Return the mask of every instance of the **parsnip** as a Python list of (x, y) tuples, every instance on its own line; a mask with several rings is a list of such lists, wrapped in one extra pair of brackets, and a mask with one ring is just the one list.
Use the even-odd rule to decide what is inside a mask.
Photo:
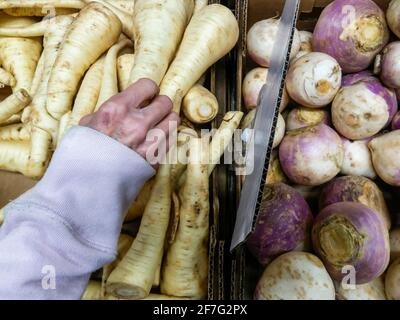
[(0, 127), (0, 140), (16, 141), (20, 141), (29, 140), (30, 138), (30, 133), (27, 127), (23, 124), (13, 124), (8, 126), (2, 127)]
[[(219, 128), (215, 131), (210, 144), (210, 157), (208, 167), (208, 171), (209, 175), (211, 175), (217, 164), (220, 163), (220, 160), (225, 151), (233, 139), (235, 131), (239, 126), (244, 114), (238, 111), (232, 111), (226, 113), (221, 123)], [(181, 175), (178, 184), (178, 190), (182, 187), (186, 180), (186, 172)]]
[(208, 260), (207, 254), (209, 227), (209, 187), (208, 162), (209, 158), (208, 149), (209, 144), (207, 139), (190, 139), (190, 151), (186, 182), (179, 194), (181, 204), (179, 224), (175, 240), (168, 250), (162, 272), (161, 293), (169, 295), (188, 297), (199, 299), (205, 299), (207, 292), (207, 263), (203, 262)]
[(8, 97), (0, 103), (0, 123), (7, 120), (13, 115), (20, 112), (20, 111), (24, 108), (31, 102), (31, 98), (27, 91), (24, 89), (20, 89), (10, 96)]
[(85, 75), (76, 97), (72, 112), (68, 112), (61, 118), (57, 142), (60, 142), (67, 131), (72, 127), (79, 124), (79, 121), (84, 117), (94, 112), (99, 97), (102, 81), (105, 56), (103, 56), (91, 66)]
[(50, 160), (51, 154), (51, 147), (52, 137), (47, 131), (43, 130), (38, 127), (32, 127), (31, 132), (31, 142), (29, 154), (29, 161), (27, 170), (25, 172), (19, 171), (25, 175), (34, 179), (38, 179), (42, 177), (47, 167)]
[(49, 27), (49, 25), (55, 20), (51, 19), (45, 19), (41, 21), (31, 24), (30, 24), (23, 26), (1, 26), (0, 29), (0, 36), (13, 37), (28, 37), (26, 38), (35, 37), (40, 37), (44, 35)]
[(194, 8), (194, 4), (193, 0), (137, 0), (134, 9), (134, 27), (135, 53), (135, 60), (130, 79), (131, 84), (142, 78), (149, 78), (159, 85), (165, 74), (182, 38), (182, 36), (192, 14)]
[(12, 74), (2, 68), (0, 68), (0, 86), (11, 86), (11, 87), (15, 86), (16, 82), (15, 79)]
[(217, 4), (213, 4), (205, 7), (193, 16), (186, 30), (176, 56), (162, 82), (160, 92), (164, 95), (170, 97), (174, 104), (174, 111), (180, 113), (182, 99), (193, 86), (198, 81), (208, 68), (230, 51), (235, 45), (239, 36), (239, 30), (238, 23), (234, 15), (227, 7)]
[(90, 280), (81, 298), (81, 300), (101, 300), (101, 282), (99, 281)]
[(118, 84), (117, 65), (117, 58), (119, 51), (125, 47), (132, 47), (133, 45), (132, 41), (128, 39), (125, 39), (120, 41), (112, 47), (111, 47), (106, 56), (103, 71), (102, 83), (97, 103), (95, 109), (96, 112), (103, 103), (113, 96), (119, 92)]
[(36, 67), (35, 73), (32, 82), (30, 92), (31, 97), (34, 97), (40, 85), (40, 83), (42, 79), (44, 68), (44, 51), (43, 51)]
[(151, 194), (154, 184), (154, 178), (152, 179), (147, 181), (130, 207), (125, 218), (125, 222), (129, 222), (134, 220), (142, 216)]
[(217, 116), (219, 108), (218, 101), (216, 97), (207, 89), (201, 85), (197, 84), (190, 89), (186, 95), (183, 100), (182, 106), (182, 110), (185, 116), (193, 123), (202, 124), (210, 122)]
[(85, 6), (84, 2), (80, 0), (0, 0), (0, 9), (19, 8), (40, 8), (44, 7), (65, 8), (80, 9)]
[(37, 16), (60, 15), (70, 14), (76, 12), (76, 9), (60, 8), (57, 9), (53, 7), (49, 6), (44, 6), (41, 8), (14, 8), (4, 9), (4, 12), (9, 15), (14, 16)]
[[(3, 68), (14, 76), (16, 83), (12, 90), (15, 92), (21, 89), (24, 89), (30, 92), (32, 82), (34, 75), (42, 50), (41, 40), (34, 38), (31, 39), (14, 37), (0, 37), (0, 60), (2, 63)], [(35, 19), (23, 18), (12, 18), (1, 16), (0, 23), (0, 27), (21, 27), (28, 26), (35, 22)]]
[(5, 170), (13, 172), (20, 172), (25, 174), (28, 168), (29, 153), (30, 147), (29, 141), (0, 141), (0, 170)]
[(134, 238), (130, 236), (125, 234), (121, 234), (119, 238), (118, 244), (117, 255), (116, 259), (110, 264), (104, 266), (103, 269), (102, 279), (101, 286), (102, 288), (101, 297), (105, 297), (106, 293), (105, 292), (105, 288), (106, 282), (108, 278), (112, 271), (116, 268), (118, 264), (123, 258), (131, 246), (134, 239)]
[(109, 9), (99, 3), (95, 2), (88, 5), (82, 9), (70, 27), (62, 43), (56, 60), (53, 67), (48, 84), (48, 94), (46, 102), (46, 106), (47, 110), (52, 117), (58, 120), (67, 112), (71, 109), (72, 105), (73, 99), (77, 91), (81, 80), (84, 74), (95, 61), (108, 49), (117, 41), (121, 31), (121, 24), (117, 16)]
[(3, 224), (4, 220), (4, 209), (2, 209), (4, 208), (0, 209), (0, 226)]
[[(6, 126), (19, 123), (21, 122), (22, 113), (17, 113), (19, 114), (15, 114), (5, 121), (1, 123), (0, 124), (0, 128)], [(26, 109), (25, 107), (24, 111)]]
[(195, 0), (194, 14), (195, 14), (202, 9), (207, 6), (209, 1), (207, 0)]
[(171, 202), (170, 164), (162, 164), (157, 173), (149, 201), (146, 206), (138, 233), (131, 247), (123, 259), (113, 271), (107, 281), (106, 288), (107, 292), (115, 296), (130, 299), (142, 299), (149, 295), (155, 276), (160, 259), (163, 253), (163, 247), (168, 226)]
[[(134, 35), (133, 31), (134, 29), (133, 17), (131, 13), (127, 12), (124, 8), (125, 7), (129, 9), (132, 13), (134, 6), (134, 1), (109, 0), (82, 0), (86, 3), (90, 3), (95, 1), (100, 3), (112, 11), (119, 19), (122, 25), (122, 29), (123, 33), (127, 35), (131, 39), (133, 39)], [(129, 3), (131, 2), (131, 4), (127, 4), (124, 6), (124, 2)]]
[(130, 75), (134, 62), (134, 54), (123, 54), (118, 58), (117, 62), (118, 76), (119, 90), (122, 91), (126, 90), (129, 86), (130, 82)]

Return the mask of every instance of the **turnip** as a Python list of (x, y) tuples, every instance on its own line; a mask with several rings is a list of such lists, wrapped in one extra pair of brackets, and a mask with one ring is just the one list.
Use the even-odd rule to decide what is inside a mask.
[(299, 31), (299, 35), (301, 43), (300, 50), (296, 55), (294, 59), (297, 59), (309, 53), (313, 52), (312, 43), (313, 34), (311, 32), (305, 31)]
[(351, 140), (359, 140), (369, 138), (375, 135), (385, 127), (389, 125), (397, 110), (397, 100), (394, 91), (384, 87), (378, 79), (364, 72), (344, 77), (342, 87), (334, 99), (332, 106), (332, 121), (335, 128), (341, 135)]
[(384, 48), (380, 55), (378, 55), (375, 61), (375, 68), (374, 72), (379, 75), (381, 80), (387, 87), (399, 89), (400, 87), (400, 41), (396, 41), (391, 43)]
[(279, 184), (265, 185), (261, 205), (254, 232), (250, 236), (247, 241), (247, 246), (252, 254), (256, 257), (260, 264), (266, 265), (276, 257), (286, 252), (293, 251), (301, 251), (309, 247), (310, 241), (310, 233), (313, 217), (310, 209), (307, 203), (304, 199), (296, 190), (289, 186), (282, 183)]
[(387, 271), (385, 279), (385, 289), (388, 299), (393, 300), (400, 300), (400, 259), (396, 259), (390, 266)]
[(328, 183), (322, 190), (319, 201), (319, 206), (321, 210), (332, 204), (340, 202), (355, 202), (360, 203), (376, 211), (381, 217), (383, 219), (388, 230), (391, 228), (391, 218), (383, 194), (376, 184), (370, 179), (360, 176), (345, 176), (336, 178)]
[(218, 101), (214, 94), (201, 85), (197, 84), (188, 91), (188, 92), (184, 98), (182, 104), (182, 110), (187, 119), (193, 123), (202, 124), (210, 122), (217, 116), (219, 110), (219, 106)]
[(342, 142), (344, 147), (344, 159), (341, 170), (341, 173), (345, 175), (353, 175), (364, 176), (372, 179), (376, 178), (376, 173), (373, 166), (370, 152), (368, 147), (369, 139), (359, 140), (355, 141), (351, 141), (345, 138), (342, 138)]
[(84, 74), (97, 59), (117, 41), (121, 31), (121, 23), (117, 16), (109, 9), (97, 2), (93, 2), (82, 9), (66, 34), (51, 72), (48, 84), (48, 90), (46, 102), (46, 109), (52, 117), (59, 120), (67, 112), (72, 108), (73, 99), (77, 92), (79, 84)]
[(149, 78), (159, 85), (161, 82), (175, 54), (181, 40), (186, 27), (192, 14), (194, 6), (193, 0), (137, 0), (135, 4), (133, 20), (134, 26), (135, 54), (135, 60), (133, 68), (131, 72), (130, 83), (133, 83), (142, 78)]
[[(259, 65), (265, 67), (269, 67), (271, 62), (271, 58), (273, 49), (275, 43), (279, 25), (280, 20), (275, 18), (269, 18), (271, 19), (262, 20), (255, 23), (250, 29), (247, 35), (247, 50), (249, 55), (251, 59)], [(296, 29), (295, 31), (293, 41), (291, 54), (291, 58), (294, 58), (297, 53), (299, 52), (301, 44), (299, 33)]]
[(0, 127), (0, 140), (11, 141), (25, 141), (30, 139), (30, 134), (29, 130), (25, 125), (21, 124), (14, 124), (3, 127)]
[(369, 143), (369, 147), (372, 154), (372, 159), (375, 170), (380, 178), (390, 185), (396, 186), (400, 186), (400, 164), (399, 160), (400, 148), (400, 130), (397, 130), (384, 134), (375, 138)]
[(122, 91), (128, 88), (130, 83), (130, 73), (134, 63), (134, 54), (124, 54), (119, 57), (117, 62), (118, 76), (119, 90)]
[(293, 109), (288, 113), (286, 120), (286, 130), (288, 131), (303, 128), (310, 126), (317, 125), (323, 123), (329, 126), (330, 119), (328, 110), (303, 107), (300, 106)]
[(266, 183), (267, 185), (279, 183), (285, 183), (287, 182), (287, 178), (283, 172), (280, 164), (278, 152), (276, 149), (272, 151), (270, 159), (268, 171), (266, 179)]
[(340, 138), (336, 132), (325, 124), (320, 124), (315, 126), (311, 126), (287, 132), (287, 133), (280, 145), (279, 152), (279, 157), (283, 170), (290, 180), (298, 184), (313, 186), (321, 185), (335, 177), (340, 171), (342, 164), (344, 155), (343, 146)]
[[(268, 68), (259, 67), (250, 71), (244, 78), (243, 83), (242, 89), (245, 107), (249, 110), (255, 109), (258, 103), (258, 98), (262, 88), (266, 84), (268, 73)], [(287, 92), (286, 87), (284, 87), (280, 108), (280, 113), (286, 108), (288, 104), (290, 99)]]
[(275, 259), (265, 270), (257, 285), (254, 295), (254, 299), (259, 300), (335, 300), (335, 290), (334, 285), (322, 262), (315, 256), (311, 254), (302, 252), (289, 252)]
[(400, 111), (398, 112), (397, 112), (393, 118), (392, 123), (392, 130), (396, 130), (400, 129)]
[(390, 243), (391, 257), (391, 261), (393, 261), (400, 257), (400, 229), (398, 226), (398, 228), (391, 230), (389, 234)]
[[(175, 113), (180, 113), (181, 102), (184, 96), (203, 75), (207, 69), (225, 55), (236, 45), (239, 35), (239, 29), (237, 20), (231, 10), (222, 5), (217, 4), (213, 4), (205, 7), (193, 16), (184, 34), (181, 44), (171, 65), (160, 86), (160, 93), (169, 97), (173, 101)], [(140, 58), (136, 54), (135, 60)]]
[(390, 256), (389, 237), (387, 226), (381, 216), (374, 210), (360, 203), (352, 202), (339, 202), (331, 205), (323, 209), (317, 216), (315, 220), (312, 232), (312, 236), (313, 246), (316, 253), (323, 261), (326, 268), (333, 279), (340, 282), (352, 271), (353, 279), (356, 284), (364, 284), (370, 282), (376, 278), (383, 274), (388, 265)]
[(392, 0), (389, 5), (387, 11), (386, 15), (387, 19), (387, 22), (391, 30), (400, 38), (400, 1), (398, 0)]
[(169, 248), (162, 271), (161, 283), (160, 290), (162, 294), (199, 299), (204, 299), (207, 294), (208, 260), (209, 211), (209, 180), (208, 167), (207, 163), (209, 159), (208, 148), (208, 141), (205, 139), (194, 138), (190, 140), (189, 161), (187, 171), (187, 178), (185, 184), (178, 194), (181, 202), (179, 224), (175, 239)]
[(343, 285), (344, 284), (338, 283), (335, 284), (336, 288), (337, 296), (339, 300), (386, 300), (385, 287), (383, 277), (379, 277), (368, 283), (359, 285), (355, 285), (355, 287), (350, 287), (348, 288)]
[(317, 52), (313, 52), (305, 55), (293, 62), (289, 68), (286, 80), (286, 85), (289, 96), (298, 103), (304, 106), (317, 108), (325, 106), (331, 103), (340, 88), (342, 76), (341, 69), (339, 65), (335, 59), (326, 54)]
[(389, 33), (384, 14), (377, 4), (370, 0), (336, 0), (326, 6), (321, 14), (314, 30), (313, 39), (313, 45), (314, 51), (327, 53), (337, 60), (345, 73), (354, 73), (366, 69), (371, 63), (375, 57), (383, 48), (387, 43), (389, 39)]

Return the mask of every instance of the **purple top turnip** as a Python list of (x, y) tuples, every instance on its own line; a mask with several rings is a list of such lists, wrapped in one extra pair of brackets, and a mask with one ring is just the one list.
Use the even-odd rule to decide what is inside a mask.
[(389, 39), (389, 32), (386, 22), (384, 12), (371, 0), (335, 0), (324, 9), (320, 16), (314, 31), (313, 42), (314, 51), (327, 53), (338, 61), (344, 73), (354, 73), (366, 69), (372, 62), (375, 57), (383, 48), (387, 43)]
[(369, 147), (372, 154), (372, 159), (375, 170), (380, 178), (390, 185), (396, 186), (400, 186), (400, 130), (396, 130), (391, 132), (384, 134), (375, 138), (369, 143)]
[(355, 202), (363, 204), (373, 209), (380, 214), (386, 225), (388, 230), (391, 228), (391, 218), (383, 194), (376, 184), (370, 179), (360, 176), (349, 175), (351, 176), (343, 176), (334, 179), (324, 186), (320, 195), (319, 204), (320, 210), (332, 204), (340, 202)]
[(342, 165), (344, 153), (341, 139), (335, 131), (325, 124), (319, 124), (319, 125), (288, 131), (281, 144), (279, 150), (279, 154), (281, 165), (283, 170), (290, 180), (297, 184), (312, 186), (316, 186), (325, 183), (335, 177), (340, 171)]
[(305, 55), (306, 54), (313, 52), (312, 43), (313, 34), (311, 32), (305, 31), (299, 31), (299, 34), (301, 43), (300, 50), (295, 57), (294, 60), (299, 58)]
[(356, 284), (364, 284), (369, 282), (380, 276), (388, 266), (390, 254), (389, 243), (389, 235), (385, 224), (380, 215), (372, 209), (362, 204), (353, 202), (339, 202), (331, 205), (322, 210), (316, 217), (312, 232), (312, 239), (314, 248), (317, 254), (322, 260), (332, 278), (337, 281), (341, 281), (350, 271), (348, 267), (354, 268), (353, 272)]
[(265, 186), (261, 206), (254, 231), (248, 239), (247, 244), (250, 251), (262, 265), (266, 265), (274, 258), (280, 254), (294, 250), (301, 251), (309, 247), (310, 241), (309, 237), (311, 229), (313, 217), (309, 206), (300, 193), (291, 187), (282, 183)]
[(392, 126), (392, 130), (399, 130), (400, 128), (400, 111), (398, 112), (397, 112), (395, 116), (393, 118), (391, 128)]
[(336, 94), (340, 88), (341, 84), (342, 75), (340, 66), (335, 59), (326, 54), (317, 52), (313, 52), (305, 55), (294, 61), (289, 68), (286, 80), (286, 87), (289, 95), (293, 100), (302, 105), (316, 108), (325, 106), (331, 103)]
[(375, 73), (379, 74), (380, 78), (384, 85), (390, 88), (399, 89), (400, 87), (400, 41), (396, 41), (391, 43), (384, 48), (381, 54), (376, 57), (375, 66)]
[(332, 122), (336, 130), (342, 135), (348, 139), (353, 140), (359, 140), (369, 138), (375, 135), (390, 123), (397, 110), (397, 99), (394, 91), (385, 87), (378, 79), (374, 77), (368, 72), (362, 72), (358, 74), (348, 75), (343, 78), (342, 87), (334, 99), (332, 106)]
[[(275, 43), (280, 21), (279, 19), (271, 18), (270, 19), (262, 20), (255, 23), (250, 29), (247, 36), (247, 50), (250, 57), (254, 62), (261, 66), (265, 67), (269, 67), (271, 62), (271, 58), (273, 49)], [(300, 40), (299, 33), (296, 29), (294, 35), (291, 54), (291, 58), (295, 57), (295, 55), (299, 52), (301, 43)]]
[(330, 116), (328, 111), (324, 109), (319, 109), (303, 107), (298, 107), (291, 110), (288, 115), (286, 121), (286, 127), (287, 131), (303, 128), (310, 126), (315, 125), (322, 123), (329, 125), (330, 121)]
[(392, 0), (389, 5), (386, 16), (387, 18), (387, 22), (391, 30), (396, 34), (399, 39), (400, 37), (400, 0)]

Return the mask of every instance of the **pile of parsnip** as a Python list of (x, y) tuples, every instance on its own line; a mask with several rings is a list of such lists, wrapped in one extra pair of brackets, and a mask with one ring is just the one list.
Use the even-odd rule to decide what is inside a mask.
[(44, 174), (53, 152), (68, 129), (78, 124), (81, 118), (96, 111), (105, 101), (141, 78), (150, 78), (160, 86), (160, 94), (170, 97), (174, 105), (174, 110), (185, 118), (178, 132), (178, 142), (169, 153), (167, 163), (160, 166), (155, 178), (146, 184), (125, 217), (128, 222), (141, 217), (140, 228), (135, 238), (123, 234), (120, 239), (118, 259), (112, 264), (104, 267), (102, 281), (91, 281), (84, 295), (85, 299), (205, 298), (207, 293), (209, 198), (209, 177), (232, 138), (234, 130), (239, 126), (243, 114), (239, 112), (226, 113), (221, 125), (212, 138), (199, 137), (199, 129), (214, 119), (218, 112), (218, 102), (214, 95), (203, 86), (203, 76), (211, 66), (231, 50), (237, 42), (239, 30), (235, 17), (229, 9), (219, 4), (209, 5), (202, 0), (0, 0), (0, 82), (3, 86), (0, 107), (0, 169), (21, 173), (36, 180)]

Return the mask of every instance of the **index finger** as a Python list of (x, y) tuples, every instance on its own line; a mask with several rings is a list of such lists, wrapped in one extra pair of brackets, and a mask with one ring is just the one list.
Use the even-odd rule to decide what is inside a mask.
[(138, 108), (142, 106), (145, 101), (151, 101), (154, 97), (158, 95), (159, 91), (159, 88), (155, 82), (149, 79), (141, 79), (131, 85), (124, 91), (120, 93), (109, 99), (109, 102), (112, 102), (116, 104), (125, 106), (129, 108)]

